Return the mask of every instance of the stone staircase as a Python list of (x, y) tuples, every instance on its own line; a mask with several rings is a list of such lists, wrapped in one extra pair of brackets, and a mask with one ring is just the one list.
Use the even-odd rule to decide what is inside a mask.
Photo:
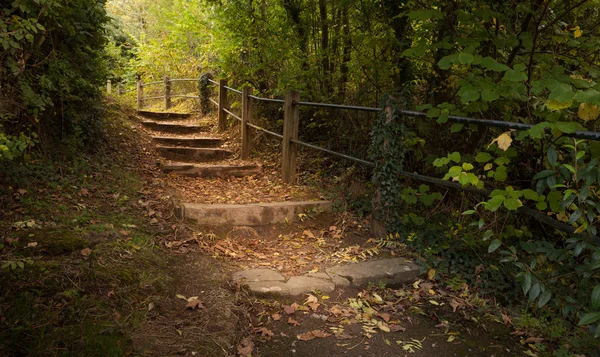
[[(161, 169), (166, 173), (194, 177), (208, 178), (225, 177), (242, 177), (260, 174), (262, 169), (261, 164), (238, 164), (222, 163), (222, 161), (234, 156), (234, 152), (222, 147), (224, 143), (223, 139), (211, 136), (211, 129), (216, 125), (212, 121), (195, 119), (189, 114), (160, 112), (138, 111), (138, 115), (142, 117), (142, 125), (153, 132), (151, 136), (157, 150), (166, 161), (161, 163)], [(211, 204), (187, 202), (180, 202), (176, 208), (178, 215), (182, 218), (192, 220), (201, 225), (255, 226), (282, 223), (292, 221), (301, 213), (307, 210), (325, 212), (331, 212), (332, 206), (330, 201), (287, 201), (286, 202), (243, 204)]]
[[(222, 161), (235, 156), (234, 152), (223, 147), (225, 140), (211, 136), (211, 130), (215, 124), (208, 121), (195, 119), (188, 114), (162, 113), (141, 111), (137, 113), (144, 118), (141, 124), (152, 132), (151, 137), (159, 153), (166, 161), (160, 164), (165, 173), (208, 179), (220, 177), (240, 177), (260, 174), (263, 168), (258, 164), (233, 164)], [(402, 284), (413, 281), (419, 274), (419, 267), (404, 258), (394, 258), (333, 267), (321, 272), (285, 278), (275, 270), (263, 268), (240, 271), (234, 274), (233, 279), (236, 283), (246, 286), (250, 293), (257, 295), (286, 296), (300, 296), (316, 290), (331, 292), (336, 288), (361, 287), (374, 283)], [(236, 204), (217, 204), (189, 202), (180, 202), (176, 204), (176, 214), (179, 218), (193, 221), (201, 226), (220, 226), (231, 227), (266, 226), (295, 221), (304, 212), (332, 212), (332, 202), (320, 200), (315, 201), (303, 200), (264, 203)]]

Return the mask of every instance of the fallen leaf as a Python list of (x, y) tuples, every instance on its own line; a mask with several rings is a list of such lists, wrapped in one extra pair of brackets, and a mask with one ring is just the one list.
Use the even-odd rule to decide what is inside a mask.
[(119, 233), (124, 236), (128, 236), (132, 233), (131, 232), (130, 230), (123, 230), (125, 229), (121, 230), (120, 229)]
[(301, 324), (298, 321), (290, 317), (289, 317), (287, 321), (288, 324), (295, 326), (299, 326)]
[(114, 290), (112, 290), (108, 292), (107, 295), (108, 298), (113, 297), (115, 294)]
[(308, 305), (312, 310), (312, 311), (316, 312), (321, 304), (319, 303), (309, 303)]
[(18, 193), (22, 196), (26, 194), (24, 193), (27, 193), (27, 190), (23, 189), (18, 189), (17, 192)]
[(375, 315), (382, 318), (385, 322), (388, 322), (390, 319), (390, 315), (387, 313), (376, 313)]
[(429, 268), (427, 275), (429, 280), (433, 281), (434, 279), (435, 281), (435, 276), (436, 272), (435, 269), (431, 268), (430, 270)]
[(502, 319), (505, 325), (508, 327), (512, 326), (512, 318), (509, 316), (503, 313), (501, 313)]
[(396, 324), (391, 324), (390, 323), (389, 328), (391, 332), (396, 332), (400, 331), (401, 332), (405, 332), (406, 330), (406, 328), (400, 325)]
[(315, 237), (313, 233), (309, 230), (306, 230), (303, 232), (304, 236), (305, 236), (309, 238), (313, 238), (314, 239)]
[(270, 330), (265, 327), (262, 327), (257, 330), (257, 332), (259, 332), (267, 341), (270, 340), (274, 335), (274, 333)]
[(113, 320), (115, 321), (119, 321), (121, 317), (121, 314), (117, 311), (116, 310), (113, 314)]
[(315, 296), (311, 294), (307, 294), (308, 297), (307, 298), (305, 302), (305, 304), (316, 303), (318, 302), (318, 298)]
[(452, 335), (448, 337), (447, 342), (452, 342), (454, 341), (456, 337), (455, 335)]
[(284, 305), (283, 307), (284, 311), (287, 315), (291, 315), (295, 313), (297, 309), (292, 306), (288, 305)]
[(39, 244), (36, 242), (31, 242), (27, 244), (27, 247), (35, 247)]
[(244, 357), (251, 356), (254, 347), (254, 343), (252, 341), (250, 337), (244, 337), (240, 342), (237, 347), (237, 352), (240, 357)]
[(333, 314), (333, 315), (337, 317), (337, 316), (341, 315), (343, 311), (342, 311), (338, 305), (335, 305), (329, 309), (329, 312)]
[(457, 308), (463, 305), (463, 304), (458, 301), (454, 299), (452, 301), (451, 299), (450, 305), (453, 309), (453, 312), (456, 312)]
[(536, 344), (540, 343), (544, 341), (544, 338), (536, 337), (530, 337), (523, 341), (524, 344), (529, 344), (531, 343)]
[(279, 321), (281, 319), (281, 315), (277, 313), (275, 313), (271, 315), (272, 319), (275, 321)]
[(92, 251), (90, 248), (85, 248), (81, 250), (80, 253), (82, 256), (86, 257), (90, 255)]
[(189, 301), (185, 307), (187, 308), (185, 309), (191, 309), (193, 310), (197, 308), (199, 309), (204, 308), (204, 307), (201, 301), (197, 299), (191, 299), (193, 300)]
[(318, 330), (312, 330), (314, 331), (305, 332), (307, 333), (297, 335), (297, 339), (303, 341), (308, 341), (312, 340), (316, 338), (325, 338), (331, 336), (331, 334), (324, 332), (326, 331)]
[(188, 301), (188, 300), (184, 295), (178, 294), (177, 293), (176, 297), (184, 300)]

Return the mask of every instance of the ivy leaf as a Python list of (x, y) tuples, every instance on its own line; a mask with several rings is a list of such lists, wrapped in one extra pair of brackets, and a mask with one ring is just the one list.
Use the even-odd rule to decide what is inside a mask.
[(552, 292), (549, 290), (547, 290), (543, 292), (538, 301), (538, 308), (540, 308), (546, 305), (549, 301), (552, 295)]
[(488, 253), (492, 253), (493, 252), (499, 248), (501, 244), (501, 241), (497, 239), (493, 239), (488, 248)]
[(442, 111), (438, 108), (433, 108), (429, 110), (428, 109), (427, 116), (429, 118), (434, 118), (439, 116), (441, 112)]
[(584, 314), (578, 323), (578, 326), (588, 325), (600, 320), (600, 312), (595, 311), (597, 312), (591, 312)]
[(597, 284), (594, 288), (591, 295), (591, 308), (594, 309), (600, 309), (600, 284)]

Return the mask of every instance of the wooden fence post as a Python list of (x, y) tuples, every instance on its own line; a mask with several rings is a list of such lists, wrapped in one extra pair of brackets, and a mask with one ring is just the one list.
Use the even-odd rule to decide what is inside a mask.
[(293, 102), (299, 102), (300, 98), (299, 93), (295, 91), (286, 92), (284, 108), (284, 120), (282, 158), (282, 178), (285, 183), (295, 183), (296, 179), (296, 163), (297, 145), (290, 140), (297, 140), (298, 136), (299, 114), (299, 106)]
[(226, 129), (226, 122), (227, 114), (223, 109), (227, 108), (227, 90), (223, 87), (227, 86), (227, 80), (222, 78), (219, 82), (218, 103), (218, 130), (221, 132)]
[(111, 94), (112, 90), (111, 81), (110, 79), (108, 80), (107, 81), (107, 94)]
[(171, 82), (169, 76), (165, 76), (164, 81), (165, 104), (165, 111), (168, 111), (171, 107)]
[(137, 83), (136, 87), (137, 99), (137, 110), (139, 111), (142, 109), (143, 105), (143, 84), (141, 80), (138, 80)]
[(248, 97), (252, 94), (252, 88), (248, 86), (244, 86), (242, 90), (242, 113), (241, 117), (242, 119), (241, 136), (242, 140), (241, 155), (241, 159), (245, 160), (250, 157), (251, 147), (251, 141), (250, 128), (247, 123), (251, 121), (252, 111), (252, 98)]

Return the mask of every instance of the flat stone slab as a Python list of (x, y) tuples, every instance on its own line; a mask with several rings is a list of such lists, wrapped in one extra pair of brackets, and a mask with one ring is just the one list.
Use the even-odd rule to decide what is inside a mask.
[(169, 163), (161, 166), (162, 170), (166, 173), (175, 173), (182, 176), (199, 177), (241, 177), (254, 175), (260, 173), (262, 169), (262, 165), (201, 165), (190, 163)]
[(169, 160), (182, 160), (194, 162), (200, 162), (213, 161), (227, 158), (233, 154), (233, 152), (229, 150), (217, 148), (199, 148), (177, 147), (170, 147), (160, 146), (156, 149), (163, 157)]
[(250, 282), (246, 284), (251, 293), (255, 295), (266, 296), (286, 296), (290, 294), (287, 284), (280, 281), (262, 281), (258, 282)]
[(322, 212), (331, 212), (332, 208), (332, 202), (328, 201), (290, 201), (288, 202), (282, 202), (251, 204), (212, 204), (184, 203), (181, 210), (183, 214), (183, 218), (193, 220), (200, 224), (211, 225), (256, 226), (283, 223), (287, 221), (293, 221), (298, 218), (298, 214), (310, 210), (316, 210)]
[(137, 111), (138, 114), (147, 118), (157, 119), (160, 120), (169, 120), (186, 119), (190, 117), (192, 115), (189, 113), (182, 113), (160, 112), (156, 112), (140, 110), (141, 111)]
[(237, 272), (233, 274), (233, 280), (236, 282), (248, 282), (271, 281), (280, 281), (282, 282), (286, 280), (282, 275), (275, 271), (270, 269), (251, 269)]
[(172, 146), (179, 146), (199, 148), (209, 148), (218, 147), (223, 144), (223, 140), (218, 138), (202, 137), (191, 138), (181, 137), (169, 137), (153, 136), (152, 139), (155, 143), (163, 145)]
[(314, 290), (318, 290), (322, 292), (331, 293), (335, 288), (335, 284), (331, 281), (313, 277), (303, 276), (296, 276), (290, 278), (286, 283), (287, 288), (290, 295), (300, 295), (308, 293)]
[(254, 269), (237, 272), (233, 276), (234, 281), (241, 283), (248, 287), (251, 293), (258, 295), (291, 296), (301, 295), (317, 290), (326, 293), (334, 291), (336, 287), (346, 287), (351, 285), (359, 287), (368, 285), (370, 283), (400, 284), (413, 282), (419, 276), (419, 266), (403, 258), (392, 258), (345, 265), (329, 268), (326, 272), (308, 273), (301, 276), (296, 276), (286, 279), (277, 272), (270, 269)]
[(417, 278), (419, 274), (419, 267), (415, 264), (403, 258), (395, 258), (391, 259), (387, 259), (363, 262), (362, 263), (345, 265), (330, 268), (326, 270), (328, 274), (333, 274), (338, 275), (349, 280), (353, 286), (362, 286), (366, 285), (370, 282), (375, 283), (381, 282), (390, 285), (407, 283)]

